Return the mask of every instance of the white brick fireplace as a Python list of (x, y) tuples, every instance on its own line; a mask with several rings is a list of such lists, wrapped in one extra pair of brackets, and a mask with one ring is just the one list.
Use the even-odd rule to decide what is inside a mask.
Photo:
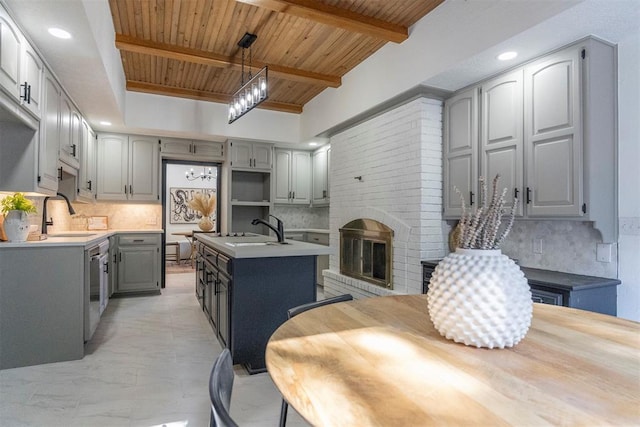
[(393, 253), (393, 291), (340, 274), (339, 250), (330, 257), (330, 269), (324, 271), (325, 295), (330, 296), (349, 292), (357, 298), (380, 295), (420, 293), (422, 288), (422, 273), (421, 260), (440, 258), (445, 255), (446, 228), (442, 220), (442, 101), (421, 97), (379, 115), (331, 137), (330, 243), (333, 248), (340, 248), (339, 229), (354, 219), (369, 218), (383, 223), (394, 230)]

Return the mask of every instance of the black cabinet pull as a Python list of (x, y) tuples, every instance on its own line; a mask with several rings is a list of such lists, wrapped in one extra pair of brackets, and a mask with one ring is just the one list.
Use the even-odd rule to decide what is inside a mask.
[(72, 153), (71, 153), (73, 157), (76, 157), (76, 146), (77, 148), (76, 144), (73, 144), (71, 145), (72, 149)]
[(527, 187), (526, 190), (526, 204), (530, 204), (531, 202), (531, 191), (530, 187)]
[(518, 188), (514, 188), (514, 199), (517, 199), (518, 198), (518, 194), (519, 192)]
[(470, 206), (473, 206), (474, 203), (473, 198), (474, 194), (471, 190), (469, 193), (470, 193)]
[(125, 185), (124, 188), (124, 193), (126, 196), (127, 192), (127, 185)]
[(119, 258), (118, 262), (121, 262), (122, 260), (122, 253), (119, 253)]
[(91, 191), (92, 189), (92, 181), (90, 180), (87, 182), (88, 186), (88, 190)]
[(130, 195), (133, 195), (132, 185), (129, 185), (129, 191)]
[(20, 85), (21, 88), (23, 88), (23, 94), (20, 95), (20, 99), (24, 100), (27, 104), (30, 104), (30, 85), (28, 85), (28, 82), (24, 82), (26, 83)]
[(105, 262), (104, 265), (104, 273), (108, 274), (109, 272), (109, 266), (108, 262)]
[(59, 173), (58, 180), (62, 181), (60, 180), (62, 180), (63, 168), (61, 167), (59, 168), (58, 169)]

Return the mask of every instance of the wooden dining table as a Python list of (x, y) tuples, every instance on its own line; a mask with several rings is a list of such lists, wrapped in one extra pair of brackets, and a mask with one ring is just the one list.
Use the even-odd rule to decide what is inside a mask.
[(405, 295), (372, 298), (333, 304), (305, 312), (285, 322), (271, 336), (266, 349), (266, 366), (275, 384), (289, 404), (314, 426), (420, 426), (424, 425), (525, 426), (558, 425), (640, 425), (640, 323), (591, 312), (553, 305), (534, 304), (532, 324), (525, 338), (516, 346), (506, 349), (487, 349), (470, 347), (445, 339), (435, 330), (428, 315), (426, 295)]

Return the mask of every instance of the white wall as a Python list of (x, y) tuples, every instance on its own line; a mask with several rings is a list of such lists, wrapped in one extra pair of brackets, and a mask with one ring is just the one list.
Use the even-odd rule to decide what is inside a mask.
[[(618, 47), (618, 61), (619, 77), (618, 81), (619, 129), (618, 159), (619, 171), (619, 208), (620, 232), (618, 246), (619, 278), (623, 283), (618, 289), (618, 316), (640, 322), (640, 174), (638, 170), (640, 163), (640, 30), (633, 35), (621, 41)], [(635, 231), (622, 226), (631, 223), (636, 223)]]
[(325, 293), (329, 295), (348, 292), (357, 297), (398, 293), (420, 293), (422, 288), (422, 271), (421, 260), (442, 257), (444, 253), (444, 237), (442, 231), (442, 102), (421, 97), (335, 135), (331, 139), (331, 173), (330, 240), (331, 247), (339, 248), (339, 229), (349, 221), (359, 218), (370, 218), (383, 223), (394, 230), (393, 251), (393, 292), (364, 282), (339, 275), (339, 254), (330, 255), (330, 273), (325, 274)]

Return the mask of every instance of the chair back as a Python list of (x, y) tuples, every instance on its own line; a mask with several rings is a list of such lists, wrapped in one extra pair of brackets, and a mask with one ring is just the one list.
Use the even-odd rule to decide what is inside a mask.
[(230, 403), (234, 379), (233, 365), (230, 350), (225, 348), (215, 361), (211, 372), (209, 384), (209, 392), (211, 403), (211, 412), (210, 427), (237, 427), (238, 425), (234, 422), (229, 413)]
[(288, 310), (288, 318), (291, 318), (306, 311), (319, 307), (331, 304), (345, 301), (349, 301), (353, 300), (352, 294), (345, 294), (334, 297), (310, 303), (305, 304), (292, 308)]

